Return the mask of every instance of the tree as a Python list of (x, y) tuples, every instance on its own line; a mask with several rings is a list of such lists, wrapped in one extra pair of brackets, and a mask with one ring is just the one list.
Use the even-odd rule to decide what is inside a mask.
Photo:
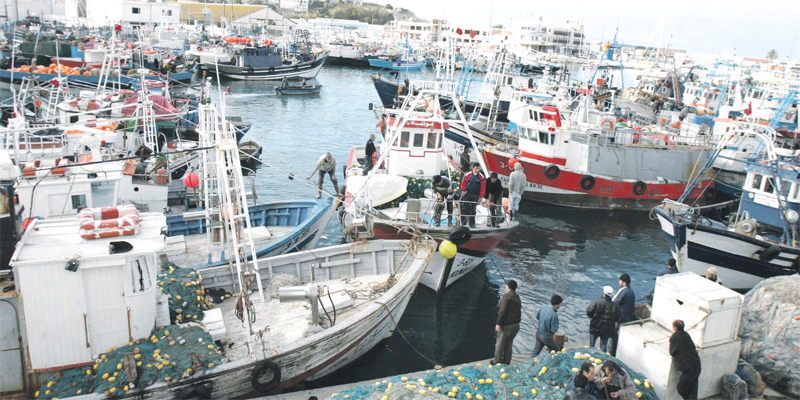
[(778, 52), (774, 49), (772, 49), (767, 52), (766, 57), (767, 59), (772, 60), (776, 59), (778, 56)]
[(386, 3), (385, 8), (391, 10), (394, 8), (390, 5), (392, 4), (387, 4)]

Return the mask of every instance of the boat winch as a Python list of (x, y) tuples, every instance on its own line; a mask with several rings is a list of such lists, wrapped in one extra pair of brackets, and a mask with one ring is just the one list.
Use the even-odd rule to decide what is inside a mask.
[(319, 326), (319, 298), (323, 293), (324, 287), (320, 288), (316, 283), (313, 282), (303, 286), (289, 286), (279, 287), (278, 292), (278, 298), (281, 303), (287, 302), (308, 301), (311, 307), (311, 326)]

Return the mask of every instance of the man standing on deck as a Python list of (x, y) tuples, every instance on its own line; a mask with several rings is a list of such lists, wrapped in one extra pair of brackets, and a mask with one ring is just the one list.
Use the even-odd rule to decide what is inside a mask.
[(684, 329), (686, 324), (681, 320), (674, 320), (673, 325), (674, 334), (669, 339), (670, 344), (669, 351), (672, 357), (677, 370), (681, 372), (677, 387), (678, 392), (684, 400), (692, 399), (693, 400), (698, 398), (698, 383), (701, 370), (701, 363), (694, 343), (690, 335)]
[(463, 151), (460, 156), (460, 167), (462, 171), (462, 172), (467, 173), (467, 172), (470, 168), (471, 164), (470, 157), (470, 148), (469, 146), (465, 146)]
[(541, 307), (537, 315), (539, 322), (536, 335), (536, 344), (531, 357), (537, 356), (546, 345), (552, 351), (561, 351), (562, 347), (555, 342), (554, 337), (559, 327), (559, 322), (557, 312), (560, 308), (563, 300), (559, 295), (555, 294), (551, 297), (550, 305)]
[(373, 157), (376, 152), (376, 148), (374, 144), (375, 136), (374, 134), (371, 134), (366, 144), (365, 149), (365, 158), (363, 170), (363, 175), (367, 175), (374, 165), (373, 162)]
[(475, 217), (477, 204), (484, 195), (486, 183), (485, 178), (480, 171), (480, 164), (474, 162), (472, 171), (464, 175), (461, 185), (462, 194), (461, 203), (461, 222), (463, 226), (469, 225), (471, 228), (475, 228)]
[(490, 212), (490, 217), (487, 225), (494, 227), (498, 227), (503, 213), (502, 207), (503, 189), (502, 184), (499, 179), (497, 172), (492, 172), (489, 179), (486, 183), (486, 189), (484, 195), (484, 199), (487, 200), (487, 207)]
[(318, 160), (314, 170), (307, 178), (309, 181), (315, 173), (319, 170), (318, 189), (318, 193), (317, 198), (321, 198), (322, 188), (325, 174), (328, 174), (334, 186), (335, 192), (337, 195), (339, 192), (338, 183), (335, 174), (336, 161), (329, 151)]
[(676, 261), (673, 257), (668, 260), (668, 267), (660, 272), (659, 272), (658, 276), (661, 276), (678, 273), (678, 271), (676, 265)]
[(612, 300), (619, 305), (621, 312), (621, 316), (619, 320), (616, 324), (615, 333), (612, 343), (611, 355), (615, 357), (618, 343), (618, 336), (620, 325), (634, 320), (635, 294), (632, 288), (630, 288), (630, 276), (624, 272), (619, 278), (619, 282), (620, 288)]
[(621, 318), (621, 313), (619, 305), (611, 300), (611, 296), (614, 294), (612, 286), (606, 286), (603, 288), (604, 296), (595, 300), (589, 305), (586, 311), (587, 316), (591, 319), (589, 328), (590, 338), (589, 347), (595, 347), (598, 338), (600, 341), (600, 348), (604, 353), (607, 352), (608, 341), (615, 336), (616, 322)]
[(454, 225), (456, 221), (453, 215), (453, 204), (454, 194), (451, 182), (448, 178), (440, 175), (434, 175), (432, 179), (432, 188), (436, 196), (436, 202), (434, 208), (434, 222), (436, 225), (440, 224), (442, 213), (446, 205), (448, 213), (448, 226)]
[(514, 170), (509, 177), (509, 198), (510, 202), (509, 206), (510, 214), (510, 218), (512, 221), (516, 220), (522, 195), (525, 189), (525, 185), (527, 181), (527, 177), (523, 171), (522, 164), (518, 161), (514, 166)]
[(495, 329), (498, 334), (495, 348), (494, 359), (489, 363), (494, 364), (510, 364), (512, 355), (512, 347), (514, 339), (519, 330), (521, 318), (521, 302), (520, 297), (516, 293), (517, 284), (515, 280), (508, 280), (506, 287), (507, 291), (503, 296), (501, 300), (499, 313)]

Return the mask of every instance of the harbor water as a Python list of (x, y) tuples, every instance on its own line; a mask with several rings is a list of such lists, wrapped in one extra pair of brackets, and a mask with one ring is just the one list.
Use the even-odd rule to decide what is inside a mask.
[[(435, 364), (446, 366), (492, 357), (495, 339), (494, 326), (506, 279), (516, 279), (523, 306), (521, 329), (514, 343), (514, 352), (529, 352), (534, 348), (537, 310), (548, 303), (552, 294), (558, 293), (566, 300), (559, 312), (561, 329), (571, 341), (583, 345), (588, 343), (588, 318), (585, 311), (590, 302), (602, 295), (602, 287), (608, 285), (618, 288), (618, 275), (629, 273), (638, 302), (645, 302), (654, 290), (656, 274), (664, 268), (669, 257), (665, 240), (657, 223), (644, 212), (616, 212), (570, 209), (523, 202), (520, 212), (521, 226), (502, 242), (485, 263), (437, 297), (425, 287), (418, 288), (392, 337), (355, 363), (313, 385), (343, 384), (430, 368)], [(314, 197), (316, 193), (316, 176), (306, 180), (320, 156), (329, 150), (337, 160), (337, 178), (342, 179), (342, 167), (351, 146), (364, 144), (371, 133), (378, 133), (376, 120), (368, 104), (380, 104), (369, 75), (373, 70), (325, 66), (316, 79), (323, 87), (320, 95), (291, 97), (275, 95), (274, 82), (223, 81), (220, 86), (232, 88), (227, 100), (228, 115), (238, 115), (254, 125), (244, 140), (255, 140), (264, 147), (256, 179), (259, 202)], [(345, 242), (338, 223), (333, 219), (319, 245), (331, 245)], [(433, 79), (433, 72), (410, 72), (410, 79)], [(326, 178), (324, 189), (333, 192), (331, 182)], [(633, 84), (632, 76), (625, 75), (625, 86)]]

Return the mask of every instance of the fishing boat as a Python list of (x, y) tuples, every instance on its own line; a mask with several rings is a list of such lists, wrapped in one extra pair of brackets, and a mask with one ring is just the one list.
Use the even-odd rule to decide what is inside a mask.
[[(444, 116), (439, 104), (438, 95), (454, 95), (455, 83), (437, 82), (416, 83), (420, 90), (418, 96), (409, 96), (400, 110), (375, 109), (377, 115), (382, 116), (380, 123), (385, 132), (380, 157), (367, 175), (363, 175), (364, 147), (352, 147), (347, 163), (346, 180), (345, 209), (340, 212), (343, 229), (351, 241), (368, 238), (391, 239), (408, 238), (408, 228), (414, 227), (433, 237), (439, 243), (449, 241), (457, 244), (457, 251), (449, 259), (437, 254), (420, 282), (435, 291), (441, 292), (478, 266), (512, 230), (518, 226), (518, 222), (507, 219), (502, 205), (476, 205), (476, 215), (465, 215), (456, 207), (443, 218), (445, 203), (436, 199), (431, 192), (431, 177), (442, 174), (454, 183), (454, 194), (460, 191), (460, 172), (455, 164), (447, 158), (444, 146), (444, 132), (453, 121)], [(472, 216), (476, 220), (473, 226), (462, 225), (460, 218)]]
[(381, 55), (374, 58), (370, 58), (368, 59), (370, 67), (395, 70), (410, 70), (421, 69), (425, 66), (425, 62), (424, 58), (418, 59), (415, 55), (406, 53), (396, 53), (394, 54)]
[[(796, 154), (782, 149), (772, 148), (768, 135), (757, 132), (767, 146), (762, 159), (754, 161), (738, 159), (746, 175), (738, 204), (733, 200), (707, 205), (695, 204), (686, 193), (676, 200), (666, 200), (652, 210), (666, 236), (670, 251), (677, 262), (678, 269), (682, 272), (690, 271), (704, 276), (708, 267), (716, 267), (721, 284), (738, 291), (747, 291), (763, 280), (775, 276), (797, 274), (800, 270), (800, 248), (797, 244), (796, 237), (800, 200), (798, 196), (800, 164), (796, 162)], [(719, 157), (725, 157), (726, 141), (721, 141), (712, 157), (703, 169), (712, 169)], [(755, 128), (741, 122), (742, 128), (752, 133)]]
[(306, 95), (319, 94), (322, 86), (321, 84), (307, 85), (305, 78), (301, 85), (290, 85), (288, 79), (284, 79), (280, 86), (275, 87), (277, 94), (282, 95)]

